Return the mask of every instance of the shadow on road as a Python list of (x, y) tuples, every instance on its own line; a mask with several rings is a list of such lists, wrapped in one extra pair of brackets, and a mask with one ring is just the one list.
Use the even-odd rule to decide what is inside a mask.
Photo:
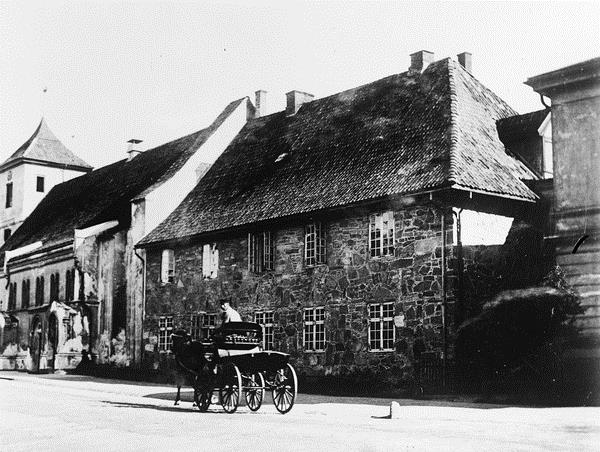
[[(296, 403), (306, 405), (329, 404), (356, 404), (378, 406), (384, 406), (389, 405), (391, 401), (395, 400), (404, 406), (429, 406), (442, 407), (444, 406), (462, 408), (495, 409), (510, 407), (507, 405), (477, 403), (472, 400), (465, 400), (451, 398), (443, 399), (395, 399), (385, 398), (363, 397), (334, 396), (300, 393), (297, 396)], [(145, 394), (144, 398), (175, 401), (176, 391)], [(187, 391), (181, 390), (181, 402), (193, 402), (193, 391)], [(271, 398), (270, 394), (265, 393), (265, 403), (271, 403)]]
[[(136, 403), (122, 402), (102, 401), (102, 403), (113, 406), (121, 408), (139, 408), (150, 409), (159, 411), (178, 412), (188, 412), (201, 413), (197, 408), (185, 408), (178, 406), (174, 406), (170, 407), (157, 405)], [(225, 414), (222, 412), (209, 410), (205, 413), (218, 414)]]

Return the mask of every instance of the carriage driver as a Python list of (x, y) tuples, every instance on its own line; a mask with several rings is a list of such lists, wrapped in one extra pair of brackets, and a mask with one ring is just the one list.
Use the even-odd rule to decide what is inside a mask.
[(222, 324), (233, 322), (241, 322), (241, 316), (236, 310), (231, 307), (229, 302), (222, 300), (221, 303), (221, 309), (222, 311), (221, 316)]

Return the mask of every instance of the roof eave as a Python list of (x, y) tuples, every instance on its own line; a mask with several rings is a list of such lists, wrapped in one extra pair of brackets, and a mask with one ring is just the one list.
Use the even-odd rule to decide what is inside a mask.
[(37, 165), (70, 170), (85, 172), (91, 172), (94, 168), (91, 166), (85, 166), (69, 164), (63, 164), (41, 160), (29, 158), (30, 157), (19, 157), (14, 159), (7, 161), (0, 165), (0, 171), (7, 170), (20, 164), (28, 163)]

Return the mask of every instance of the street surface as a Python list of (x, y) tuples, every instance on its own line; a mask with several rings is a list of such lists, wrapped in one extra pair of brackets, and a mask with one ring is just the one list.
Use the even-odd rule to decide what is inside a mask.
[(14, 451), (62, 450), (119, 451), (171, 450), (208, 451), (298, 451), (305, 450), (348, 451), (487, 451), (493, 450), (600, 451), (600, 408), (531, 408), (454, 402), (397, 400), (400, 404), (400, 419), (388, 419), (390, 399), (331, 397), (300, 394), (292, 411), (285, 415), (279, 414), (272, 405), (270, 395), (266, 395), (263, 407), (256, 414), (242, 405), (235, 414), (225, 414), (220, 407), (212, 406), (207, 413), (200, 413), (191, 403), (191, 391), (186, 387), (180, 406), (173, 406), (175, 387), (73, 376), (48, 375), (38, 376), (15, 372), (0, 372), (0, 449)]

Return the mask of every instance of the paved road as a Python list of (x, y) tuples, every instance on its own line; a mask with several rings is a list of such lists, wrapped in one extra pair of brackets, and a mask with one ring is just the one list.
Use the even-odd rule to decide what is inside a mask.
[[(0, 449), (13, 451), (60, 450), (125, 450), (129, 451), (164, 450), (250, 451), (281, 450), (373, 451), (434, 450), (446, 451), (517, 450), (600, 451), (600, 408), (520, 408), (450, 402), (417, 402), (401, 401), (401, 419), (387, 419), (390, 400), (382, 399), (340, 398), (300, 395), (292, 411), (286, 415), (280, 415), (269, 402), (256, 414), (241, 406), (237, 413), (229, 415), (217, 408), (201, 414), (186, 400), (176, 407), (172, 404), (173, 388), (158, 385), (136, 384), (82, 377), (42, 377), (12, 372), (0, 372)], [(191, 393), (186, 391), (188, 401)]]

